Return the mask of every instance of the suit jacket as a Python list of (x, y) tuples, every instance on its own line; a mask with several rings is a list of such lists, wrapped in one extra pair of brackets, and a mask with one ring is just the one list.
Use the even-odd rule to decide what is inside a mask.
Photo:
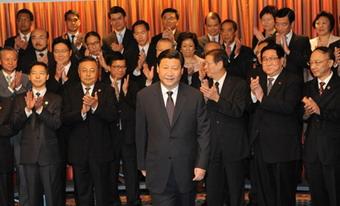
[[(135, 39), (134, 39), (132, 31), (126, 28), (122, 43), (124, 48), (123, 52), (123, 56), (129, 61), (126, 61), (127, 70), (127, 74), (129, 74), (133, 72), (137, 65), (138, 57), (139, 52), (138, 45)], [(103, 50), (106, 51), (112, 51), (111, 46), (112, 42), (118, 42), (116, 36), (115, 32), (111, 32), (109, 35), (103, 38)]]
[(0, 173), (5, 173), (9, 172), (13, 170), (14, 155), (13, 148), (10, 142), (10, 137), (14, 135), (15, 131), (11, 128), (10, 123), (10, 119), (12, 108), (12, 103), (11, 99), (7, 98), (8, 99), (0, 98)]
[(40, 114), (35, 113), (35, 110), (28, 118), (25, 111), (26, 104), (24, 98), (25, 94), (18, 95), (15, 99), (11, 122), (16, 130), (22, 130), (22, 138), (20, 143), (21, 149), (21, 155), (20, 159), (22, 164), (34, 164), (38, 163), (41, 165), (49, 165), (61, 161), (57, 136), (55, 131), (60, 127), (61, 123), (60, 114), (62, 101), (60, 96), (47, 91), (43, 98), (44, 100), (42, 113)]
[[(14, 48), (15, 46), (15, 40), (19, 34), (14, 36), (13, 36), (5, 40), (5, 47), (9, 47)], [(23, 54), (26, 50), (33, 49), (32, 41), (31, 38), (28, 41), (28, 45), (25, 50), (21, 49), (19, 49), (18, 54), (18, 58), (20, 59)]]
[[(235, 51), (236, 47), (235, 45), (228, 59), (227, 70), (229, 75), (237, 76), (243, 79), (247, 79), (249, 72), (252, 68), (254, 55), (251, 49), (248, 47), (242, 45), (240, 49), (239, 55), (235, 58)], [(223, 48), (225, 49), (225, 47), (223, 44)]]
[(147, 172), (146, 180), (147, 185), (151, 192), (160, 193), (164, 191), (169, 177), (170, 171), (172, 170), (180, 191), (184, 193), (192, 190), (194, 185), (192, 179), (194, 175), (194, 167), (206, 169), (208, 163), (210, 138), (210, 123), (207, 117), (206, 107), (201, 93), (195, 89), (182, 83), (179, 84), (178, 93), (174, 113), (172, 126), (170, 125), (162, 95), (160, 83), (156, 83), (142, 90), (137, 94), (136, 115), (136, 134), (137, 156), (138, 168)]
[(84, 93), (81, 83), (74, 84), (70, 87), (65, 88), (63, 96), (63, 101), (62, 120), (64, 125), (72, 127), (69, 135), (68, 146), (68, 160), (73, 164), (85, 164), (90, 159), (98, 161), (110, 161), (113, 159), (112, 150), (112, 139), (109, 132), (109, 124), (116, 120), (117, 116), (117, 110), (115, 106), (114, 93), (111, 87), (99, 82), (97, 82), (94, 87), (92, 95), (96, 92), (98, 96), (98, 106), (95, 112), (89, 111), (86, 116), (85, 120), (81, 117), (82, 100)]
[(334, 72), (331, 79), (328, 83), (322, 95), (319, 95), (318, 83), (316, 78), (306, 83), (305, 90), (305, 96), (310, 97), (317, 103), (320, 109), (320, 115), (314, 114), (310, 116), (307, 120), (308, 127), (305, 133), (304, 154), (304, 161), (312, 163), (313, 162), (321, 161), (322, 164), (338, 164), (340, 161), (340, 123), (339, 125), (340, 117), (340, 79)]
[(209, 116), (211, 124), (211, 155), (213, 158), (219, 155), (219, 151), (222, 151), (223, 158), (222, 159), (229, 162), (236, 161), (246, 158), (249, 153), (249, 148), (247, 127), (246, 108), (249, 103), (249, 89), (246, 81), (237, 77), (232, 77), (228, 73), (221, 88), (220, 97), (218, 102), (210, 100), (207, 101), (208, 116)]
[[(35, 49), (33, 48), (29, 49), (26, 49), (22, 56), (22, 58), (19, 58), (18, 63), (18, 70), (23, 72), (27, 74), (29, 71), (29, 67), (35, 63), (36, 61), (37, 63), (37, 58), (36, 56)], [(55, 61), (52, 53), (48, 51), (47, 56), (48, 54), (48, 65), (50, 68), (52, 64), (53, 65)]]
[[(255, 142), (260, 145), (261, 150), (264, 161), (269, 163), (273, 163), (296, 160), (300, 159), (302, 124), (301, 118), (302, 116), (301, 104), (300, 104), (302, 97), (302, 83), (297, 76), (288, 72), (284, 69), (277, 78), (268, 96), (264, 96), (261, 102), (257, 102), (252, 105), (254, 114), (251, 132), (251, 143)], [(267, 77), (264, 75), (260, 75), (260, 83), (265, 95), (267, 92)]]
[(71, 44), (72, 48), (72, 55), (77, 61), (81, 59), (84, 56), (86, 48), (84, 44), (82, 44), (82, 46), (78, 49), (72, 42), (72, 41), (67, 34), (68, 33), (64, 33), (63, 35), (58, 37), (53, 40), (53, 42), (60, 39), (64, 39), (68, 40)]
[(9, 97), (14, 96), (18, 94), (24, 93), (25, 92), (31, 88), (31, 84), (29, 80), (27, 75), (26, 74), (22, 74), (22, 85), (20, 89), (18, 90), (14, 90), (14, 93), (11, 92), (8, 88), (8, 83), (2, 71), (0, 69), (0, 96), (3, 97)]

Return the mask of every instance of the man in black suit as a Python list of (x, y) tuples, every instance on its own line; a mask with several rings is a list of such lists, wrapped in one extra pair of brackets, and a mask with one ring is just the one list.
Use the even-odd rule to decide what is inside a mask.
[(109, 61), (110, 68), (110, 75), (106, 82), (114, 88), (117, 101), (118, 117), (117, 121), (111, 124), (110, 128), (111, 136), (113, 140), (113, 152), (114, 158), (112, 166), (113, 166), (113, 183), (114, 205), (117, 206), (121, 205), (118, 188), (118, 184), (120, 165), (122, 159), (122, 164), (126, 189), (127, 203), (130, 206), (140, 205), (141, 203), (139, 196), (139, 186), (137, 165), (137, 161), (135, 137), (135, 115), (136, 95), (139, 89), (137, 85), (130, 77), (130, 75), (126, 75), (126, 61), (123, 55), (117, 52)]
[[(198, 38), (198, 42), (199, 42), (201, 48), (204, 48), (207, 42), (213, 42), (220, 43), (221, 40), (220, 36), (221, 26), (221, 19), (218, 13), (214, 12), (209, 12), (205, 18), (204, 22), (205, 24), (205, 26), (206, 34)], [(203, 53), (202, 56), (204, 56)]]
[(251, 79), (250, 87), (254, 114), (250, 140), (253, 148), (254, 162), (252, 170), (256, 178), (255, 183), (256, 197), (258, 204), (262, 206), (282, 205), (295, 205), (295, 192), (298, 181), (301, 174), (299, 163), (300, 158), (302, 125), (300, 104), (302, 93), (302, 83), (297, 76), (286, 71), (284, 67), (284, 50), (280, 45), (272, 44), (263, 48), (261, 52), (262, 67), (265, 74)]
[(111, 164), (113, 157), (112, 139), (109, 132), (109, 125), (116, 119), (117, 113), (114, 92), (111, 87), (98, 81), (98, 66), (96, 60), (91, 57), (85, 57), (79, 61), (78, 71), (81, 82), (75, 84), (71, 87), (64, 88), (62, 119), (64, 124), (72, 127), (69, 135), (68, 144), (68, 160), (73, 166), (74, 179), (76, 190), (76, 195), (77, 205), (93, 205), (95, 200), (97, 206), (108, 206), (112, 201), (111, 177)]
[(333, 70), (339, 77), (340, 75), (340, 40), (339, 40), (335, 42), (333, 42), (333, 43), (329, 45), (329, 48), (333, 51), (335, 58), (335, 62), (333, 66)]
[(20, 95), (16, 96), (12, 116), (12, 126), (17, 130), (22, 130), (21, 151), (20, 163), (24, 166), (24, 171), (26, 178), (28, 190), (28, 206), (43, 205), (43, 195), (44, 193), (47, 205), (52, 206), (59, 206), (63, 205), (62, 196), (63, 190), (61, 182), (61, 160), (56, 130), (60, 127), (61, 123), (60, 114), (62, 101), (60, 97), (47, 91), (46, 86), (46, 82), (48, 78), (48, 68), (46, 64), (38, 62), (34, 64), (29, 70), (29, 77), (32, 84), (32, 90)]
[(319, 206), (324, 205), (335, 206), (340, 204), (340, 149), (340, 131), (340, 79), (332, 70), (332, 66), (334, 62), (334, 56), (331, 50), (326, 47), (319, 47), (313, 51), (309, 62), (311, 71), (315, 78), (306, 83), (305, 91), (303, 100), (305, 112), (305, 116), (308, 126), (305, 134), (304, 155), (304, 163), (306, 171), (306, 177), (309, 184), (313, 206)]
[(26, 49), (31, 49), (32, 47), (31, 34), (31, 29), (34, 19), (34, 17), (31, 11), (25, 8), (20, 10), (16, 13), (16, 22), (18, 30), (18, 34), (7, 39), (6, 39), (5, 43), (5, 47), (11, 47), (17, 50), (20, 59), (23, 53)]
[[(150, 45), (150, 48), (151, 56), (155, 57), (157, 52), (156, 47), (159, 40), (165, 38), (170, 40), (174, 45), (175, 48), (177, 40), (177, 39), (180, 32), (178, 28), (177, 29), (179, 18), (179, 14), (177, 10), (173, 8), (167, 8), (162, 11), (161, 15), (161, 19), (163, 28), (162, 32), (152, 37)], [(154, 62), (152, 62), (152, 65), (156, 65), (156, 58), (154, 58)]]
[(15, 131), (11, 128), (9, 119), (11, 114), (12, 108), (12, 103), (11, 99), (0, 98), (0, 205), (9, 206), (14, 206), (14, 200), (13, 193), (14, 195), (13, 184), (13, 180), (14, 154), (13, 147), (10, 142), (10, 138), (15, 134)]
[(68, 41), (71, 44), (73, 56), (78, 60), (82, 58), (85, 52), (84, 35), (84, 34), (79, 31), (81, 23), (80, 19), (80, 15), (77, 11), (73, 10), (68, 10), (64, 15), (64, 20), (66, 24), (66, 28), (68, 30), (62, 35), (58, 37), (53, 40), (53, 45), (56, 40), (64, 39)]
[(229, 75), (237, 76), (246, 79), (249, 72), (252, 67), (253, 54), (252, 50), (248, 47), (241, 44), (240, 39), (237, 37), (238, 27), (236, 22), (230, 19), (225, 19), (221, 24), (221, 31), (222, 45), (226, 52), (228, 59), (228, 64), (227, 66)]
[(126, 59), (130, 59), (127, 62), (127, 74), (131, 74), (137, 66), (138, 56), (138, 46), (136, 40), (134, 39), (132, 31), (126, 27), (127, 21), (126, 13), (123, 8), (118, 6), (113, 6), (115, 7), (110, 8), (108, 15), (112, 29), (111, 33), (103, 38), (103, 48), (105, 51), (118, 52), (122, 53)]
[(35, 29), (31, 34), (32, 43), (33, 47), (29, 49), (25, 50), (25, 51), (20, 59), (19, 57), (18, 65), (18, 69), (24, 73), (29, 73), (28, 68), (29, 70), (30, 66), (37, 62), (42, 62), (49, 66), (49, 67), (54, 64), (53, 54), (49, 51), (48, 50), (48, 42), (49, 34), (46, 30), (42, 29)]
[(197, 90), (180, 82), (181, 76), (183, 72), (184, 59), (180, 52), (171, 49), (164, 51), (159, 55), (158, 62), (158, 71), (160, 82), (152, 85), (140, 91), (137, 96), (136, 113), (136, 138), (138, 167), (146, 177), (146, 183), (152, 197), (153, 205), (158, 206), (195, 206), (195, 192), (194, 181), (199, 181), (204, 178), (209, 156), (210, 132), (210, 123), (207, 117), (206, 107), (201, 93)]
[(230, 206), (239, 206), (244, 204), (244, 194), (243, 192), (246, 169), (246, 159), (249, 149), (247, 131), (247, 120), (245, 110), (248, 105), (249, 99), (249, 90), (246, 81), (238, 77), (230, 76), (226, 68), (228, 59), (224, 50), (215, 50), (208, 52), (205, 58), (206, 62), (206, 71), (211, 83), (209, 87), (208, 80), (204, 80), (200, 89), (207, 101), (208, 114), (211, 124), (211, 152), (207, 174), (207, 205), (216, 206), (221, 206), (225, 203)]
[(275, 27), (277, 31), (273, 37), (276, 41), (276, 43), (282, 46), (285, 52), (286, 58), (286, 67), (285, 65), (286, 70), (299, 76), (300, 80), (302, 81), (305, 79), (304, 74), (307, 72), (308, 66), (307, 64), (310, 56), (311, 50), (310, 42), (308, 37), (297, 35), (292, 31), (294, 24), (295, 18), (295, 14), (293, 10), (289, 8), (281, 8), (277, 13), (275, 17)]

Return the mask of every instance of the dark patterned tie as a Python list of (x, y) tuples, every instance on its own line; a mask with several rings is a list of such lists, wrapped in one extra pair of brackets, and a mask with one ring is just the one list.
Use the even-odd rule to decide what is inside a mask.
[(274, 78), (268, 78), (267, 81), (268, 79), (267, 86), (267, 94), (268, 96), (272, 88), (273, 84)]
[(171, 91), (169, 91), (167, 92), (168, 96), (166, 103), (166, 109), (168, 116), (168, 120), (169, 118), (170, 125), (172, 125), (173, 118), (174, 108), (174, 103), (172, 97), (173, 92)]
[(324, 87), (326, 83), (324, 82), (320, 82), (319, 85), (319, 94), (322, 95), (323, 94), (325, 90)]
[(215, 86), (218, 93), (219, 95), (220, 93), (219, 86), (219, 82), (215, 82)]

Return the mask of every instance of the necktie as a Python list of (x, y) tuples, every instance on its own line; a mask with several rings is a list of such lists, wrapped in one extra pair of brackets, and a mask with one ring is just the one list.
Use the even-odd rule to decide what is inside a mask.
[(123, 40), (122, 34), (120, 33), (118, 33), (117, 38), (119, 44), (121, 44)]
[(23, 39), (26, 43), (28, 39), (26, 35), (24, 35), (23, 38)]
[(45, 54), (41, 52), (40, 54), (39, 52), (39, 56), (42, 58), (44, 55)]
[(89, 95), (90, 94), (89, 90), (90, 92), (90, 87), (86, 87), (85, 90), (85, 92), (86, 90), (85, 95)]
[(166, 109), (168, 116), (170, 124), (171, 126), (172, 124), (173, 119), (174, 107), (174, 103), (172, 97), (173, 92), (171, 91), (169, 91), (167, 92), (168, 96), (166, 103)]
[(118, 81), (116, 80), (115, 79), (113, 83), (114, 83), (115, 94), (117, 99), (118, 102), (119, 100), (119, 90)]
[(142, 55), (143, 54), (145, 54), (145, 51), (143, 47), (141, 50)]
[(322, 95), (323, 94), (325, 90), (324, 91), (324, 87), (326, 83), (324, 82), (320, 82), (319, 85), (319, 94)]
[(37, 99), (38, 98), (39, 98), (41, 94), (38, 92), (36, 92)]
[(76, 35), (71, 35), (71, 43), (74, 44), (75, 36)]
[(226, 48), (226, 52), (228, 56), (229, 57), (231, 53), (231, 47), (228, 45)]
[(267, 94), (268, 96), (272, 88), (273, 84), (274, 78), (268, 78), (267, 81), (268, 79), (267, 86)]
[(12, 77), (9, 75), (8, 75), (5, 77), (7, 82), (8, 82), (8, 85), (10, 85)]
[(219, 86), (219, 82), (215, 82), (215, 86), (218, 93), (219, 95), (220, 93)]

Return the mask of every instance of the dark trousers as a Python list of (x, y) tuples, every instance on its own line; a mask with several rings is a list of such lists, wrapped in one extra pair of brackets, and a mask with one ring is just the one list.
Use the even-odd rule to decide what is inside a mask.
[(254, 174), (256, 184), (255, 185), (257, 204), (260, 206), (288, 206), (296, 204), (295, 194), (300, 174), (300, 161), (279, 162), (275, 163), (268, 163), (264, 161), (262, 155), (262, 151), (257, 148), (255, 151), (255, 155), (252, 161), (256, 161), (251, 164), (253, 168), (251, 170)]
[[(81, 165), (77, 164), (73, 164), (74, 180), (77, 193), (76, 192), (78, 206), (94, 206), (92, 205), (101, 206), (109, 206), (112, 201), (112, 197), (111, 180), (110, 175), (111, 177), (111, 162), (101, 162), (93, 159), (89, 159), (87, 163)], [(93, 203), (95, 199), (96, 204)]]
[(311, 195), (312, 202), (313, 206), (340, 206), (340, 164), (325, 165), (318, 161), (314, 163), (305, 163), (306, 175), (307, 180), (309, 184)]
[(114, 205), (119, 205), (121, 204), (119, 196), (118, 185), (119, 174), (120, 164), (120, 159), (122, 162), (125, 184), (126, 188), (127, 202), (129, 206), (139, 205), (141, 204), (139, 196), (139, 185), (136, 154), (136, 144), (124, 144), (117, 148), (119, 150), (112, 164), (113, 175), (112, 180), (113, 189)]
[(228, 162), (223, 160), (221, 151), (218, 155), (216, 155), (210, 159), (207, 174), (206, 184), (207, 184), (206, 191), (207, 189), (207, 206), (223, 206), (225, 202), (227, 206), (237, 206), (244, 205), (244, 181), (246, 170), (245, 160), (241, 160), (232, 162)]
[(24, 170), (27, 182), (28, 194), (28, 206), (38, 206), (43, 205), (43, 194), (45, 194), (45, 198), (46, 200), (47, 206), (61, 206), (66, 205), (62, 198), (62, 193), (65, 192), (62, 187), (62, 183), (61, 176), (61, 168), (60, 163), (55, 163), (57, 164), (48, 165), (28, 164), (24, 164)]
[(161, 193), (151, 193), (152, 201), (152, 205), (155, 206), (195, 206), (195, 188), (192, 188), (192, 191), (185, 193), (181, 193), (176, 182), (173, 170), (171, 168), (171, 170), (165, 191)]
[(12, 206), (14, 205), (14, 201), (13, 192), (14, 194), (13, 187), (13, 182), (12, 177), (13, 173), (11, 172), (7, 172), (9, 173), (0, 173), (0, 205), (3, 206)]

